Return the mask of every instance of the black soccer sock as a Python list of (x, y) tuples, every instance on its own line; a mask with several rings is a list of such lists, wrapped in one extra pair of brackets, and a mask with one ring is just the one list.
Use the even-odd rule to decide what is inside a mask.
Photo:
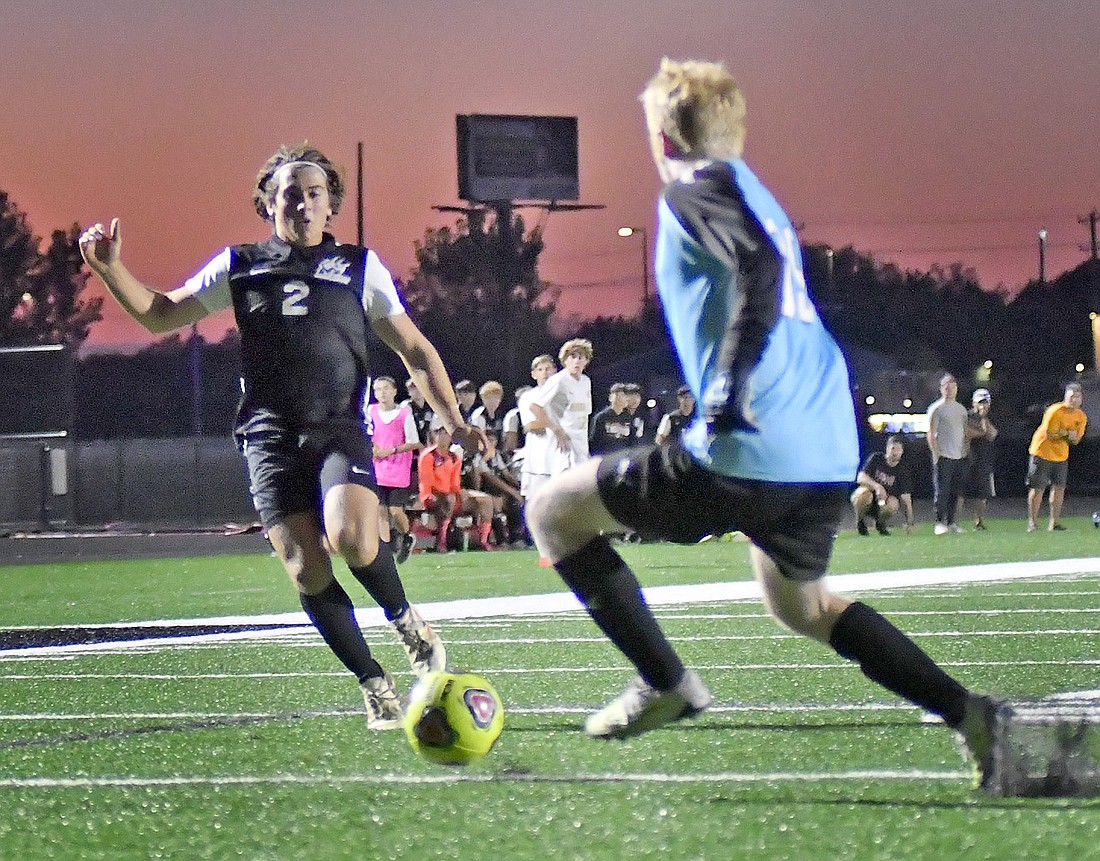
[(581, 601), (596, 624), (636, 667), (644, 680), (657, 689), (666, 690), (673, 688), (683, 677), (684, 665), (665, 636), (644, 600), (637, 579), (629, 567), (611, 546), (607, 538), (600, 536), (554, 566), (565, 583)]
[(333, 580), (328, 587), (316, 594), (311, 595), (300, 593), (301, 604), (307, 615), (330, 648), (343, 664), (362, 682), (366, 679), (383, 675), (383, 669), (372, 656), (356, 620), (352, 601), (337, 580)]
[(388, 542), (379, 540), (378, 552), (374, 560), (366, 566), (353, 567), (349, 566), (350, 571), (382, 609), (387, 620), (391, 621), (402, 613), (409, 606), (403, 585), (398, 572), (392, 550)]
[(942, 717), (949, 726), (956, 727), (962, 720), (968, 693), (967, 688), (946, 673), (914, 642), (875, 610), (862, 602), (854, 602), (839, 616), (828, 642), (843, 658), (859, 662), (862, 671), (867, 677), (916, 705)]

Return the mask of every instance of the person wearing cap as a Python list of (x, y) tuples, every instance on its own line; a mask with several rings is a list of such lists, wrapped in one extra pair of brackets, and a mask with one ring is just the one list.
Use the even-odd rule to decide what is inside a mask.
[(663, 415), (656, 431), (655, 443), (659, 445), (671, 438), (678, 438), (685, 427), (689, 425), (694, 418), (696, 401), (690, 387), (685, 384), (680, 386), (677, 391), (678, 408)]
[(967, 499), (973, 502), (975, 519), (974, 528), (979, 531), (985, 530), (984, 516), (988, 498), (995, 497), (994, 462), (994, 442), (999, 432), (990, 419), (991, 395), (986, 388), (977, 388), (972, 395), (972, 407), (967, 416), (967, 423), (964, 433), (969, 445), (969, 460), (967, 476), (963, 483), (963, 492), (959, 498), (957, 514), (961, 515)]
[(911, 534), (914, 523), (914, 511), (912, 501), (912, 478), (908, 463), (903, 460), (904, 440), (900, 435), (892, 435), (887, 438), (884, 453), (875, 452), (869, 455), (857, 474), (856, 487), (850, 498), (855, 515), (859, 534), (865, 536), (869, 534), (865, 520), (869, 517), (873, 518), (877, 533), (885, 536), (891, 534), (886, 523), (904, 506), (906, 534)]

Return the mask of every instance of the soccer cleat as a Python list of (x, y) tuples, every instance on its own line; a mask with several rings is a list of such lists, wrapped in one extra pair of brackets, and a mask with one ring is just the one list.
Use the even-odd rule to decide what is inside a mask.
[(885, 523), (879, 520), (876, 520), (875, 525), (876, 530), (880, 535), (884, 536), (888, 536), (891, 534)]
[(993, 772), (996, 726), (1002, 715), (1009, 713), (1010, 709), (1006, 703), (988, 696), (970, 694), (967, 700), (962, 721), (957, 728), (965, 753), (974, 763), (974, 788), (988, 789)]
[(394, 553), (396, 563), (403, 563), (409, 559), (416, 544), (416, 537), (411, 531), (402, 534), (397, 537), (397, 548)]
[(956, 523), (952, 523), (948, 525), (949, 532), (956, 534), (963, 534), (967, 531)]
[(368, 678), (360, 684), (366, 708), (368, 728), (375, 730), (382, 730), (398, 728), (402, 725), (403, 711), (392, 676), (385, 672), (383, 676)]
[(860, 536), (868, 536), (869, 532), (868, 528), (862, 517), (857, 520), (857, 530)]
[(401, 640), (413, 672), (419, 678), (433, 671), (441, 671), (447, 668), (446, 650), (441, 638), (421, 616), (413, 606), (409, 605), (402, 613), (391, 622)]
[(1049, 526), (1048, 529), (1050, 531), (1066, 531), (1066, 527), (1060, 523), (1056, 523)]
[(934, 535), (941, 535), (946, 534), (950, 531), (948, 525), (943, 523), (937, 522), (934, 528)]
[(979, 520), (975, 522), (974, 529), (977, 531), (986, 531), (987, 528), (983, 521)]
[(629, 738), (660, 727), (668, 723), (695, 716), (707, 708), (712, 703), (712, 695), (698, 675), (689, 669), (676, 687), (668, 691), (658, 691), (638, 676), (633, 679), (621, 695), (599, 711), (589, 716), (585, 723), (585, 733), (592, 738)]
[(1027, 528), (1027, 532), (1031, 533), (1037, 531), (1037, 526), (1033, 523), (1028, 523)]

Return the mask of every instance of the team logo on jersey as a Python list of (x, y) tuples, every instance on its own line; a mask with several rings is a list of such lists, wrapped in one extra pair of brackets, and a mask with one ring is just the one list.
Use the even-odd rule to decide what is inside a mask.
[(345, 285), (349, 284), (351, 279), (348, 273), (350, 262), (340, 256), (326, 257), (319, 262), (313, 274), (315, 278)]

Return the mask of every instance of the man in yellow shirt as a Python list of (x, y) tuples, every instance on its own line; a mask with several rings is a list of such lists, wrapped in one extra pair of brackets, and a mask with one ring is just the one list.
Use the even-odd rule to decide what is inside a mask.
[(1066, 386), (1063, 400), (1047, 408), (1029, 446), (1029, 462), (1027, 478), (1028, 494), (1028, 532), (1037, 530), (1037, 520), (1045, 489), (1050, 486), (1048, 530), (1062, 532), (1065, 528), (1059, 521), (1068, 475), (1069, 446), (1077, 444), (1084, 435), (1087, 418), (1081, 407), (1083, 395), (1080, 383), (1070, 383)]

